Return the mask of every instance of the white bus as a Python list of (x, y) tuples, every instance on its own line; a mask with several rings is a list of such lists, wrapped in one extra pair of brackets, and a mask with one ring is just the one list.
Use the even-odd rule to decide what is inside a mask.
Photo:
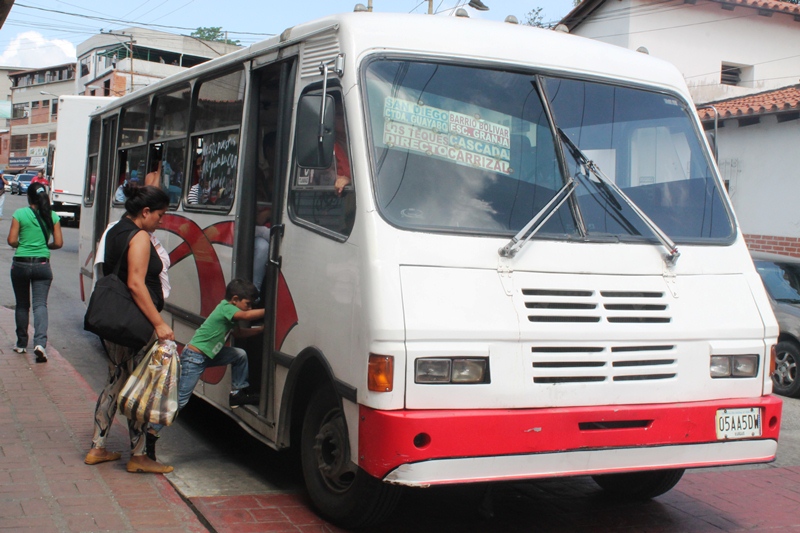
[(79, 223), (85, 178), (86, 148), (89, 131), (89, 115), (116, 98), (106, 97), (63, 95), (58, 98), (58, 120), (55, 140), (49, 143), (45, 174), (50, 182), (50, 200), (54, 209), (61, 217), (63, 222)]
[(249, 353), (251, 383), (260, 391), (260, 404), (229, 410), (230, 372), (207, 373), (194, 391), (275, 449), (298, 446), (310, 499), (321, 516), (348, 528), (384, 519), (397, 501), (399, 488), (590, 474), (604, 489), (637, 498), (655, 497), (675, 486), (686, 468), (770, 462), (776, 457), (782, 403), (772, 393), (771, 364), (778, 328), (713, 161), (683, 79), (674, 66), (648, 56), (563, 33), (459, 17), (354, 13), (325, 18), (287, 29), (281, 35), (198, 66), (125, 96), (93, 116), (80, 249), (83, 295), (88, 297), (94, 248), (107, 222), (124, 214), (114, 191), (125, 181), (140, 183), (148, 169), (162, 165), (162, 183), (173, 202), (157, 236), (170, 252), (172, 292), (162, 313), (183, 344), (223, 296), (227, 280), (253, 277), (255, 239), (269, 227), (270, 249), (262, 294), (267, 312), (264, 338), (241, 344)]

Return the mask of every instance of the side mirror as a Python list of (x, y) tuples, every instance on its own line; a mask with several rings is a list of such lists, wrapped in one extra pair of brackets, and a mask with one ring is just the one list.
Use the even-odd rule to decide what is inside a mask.
[(303, 95), (298, 104), (296, 131), (295, 148), (298, 167), (310, 169), (325, 169), (331, 166), (333, 157), (335, 130), (334, 132), (335, 112), (334, 98), (330, 95), (326, 95), (324, 105), (324, 116), (320, 117), (320, 111), (322, 107), (322, 95)]

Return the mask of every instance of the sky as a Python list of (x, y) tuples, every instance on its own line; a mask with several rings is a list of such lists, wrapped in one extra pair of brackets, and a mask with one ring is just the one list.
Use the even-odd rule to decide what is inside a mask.
[[(0, 67), (36, 68), (75, 61), (75, 46), (101, 31), (118, 30), (133, 25), (187, 35), (199, 27), (219, 27), (228, 32), (228, 37), (247, 45), (267, 38), (299, 23), (321, 16), (353, 10), (358, 0), (180, 0), (68, 0), (16, 0), (0, 32)], [(573, 8), (573, 0), (482, 0), (489, 10), (480, 12), (467, 7), (470, 17), (503, 21), (507, 15), (515, 15), (522, 23), (531, 11), (540, 8), (544, 23), (556, 23)], [(373, 12), (427, 13), (430, 0), (372, 0)], [(465, 7), (469, 0), (433, 0), (433, 10), (439, 16), (448, 16), (457, 6)]]

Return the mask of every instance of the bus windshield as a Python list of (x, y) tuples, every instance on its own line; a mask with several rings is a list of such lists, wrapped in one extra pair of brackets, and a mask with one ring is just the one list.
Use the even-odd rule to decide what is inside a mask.
[(392, 224), (409, 229), (512, 236), (534, 218), (572, 176), (578, 184), (574, 194), (538, 230), (536, 238), (656, 241), (652, 230), (613, 190), (596, 181), (565, 143), (560, 148), (554, 132), (561, 131), (661, 229), (676, 242), (724, 241), (732, 238), (733, 222), (686, 106), (671, 95), (611, 84), (433, 62), (381, 59), (370, 62), (365, 72), (376, 196), (381, 213)]

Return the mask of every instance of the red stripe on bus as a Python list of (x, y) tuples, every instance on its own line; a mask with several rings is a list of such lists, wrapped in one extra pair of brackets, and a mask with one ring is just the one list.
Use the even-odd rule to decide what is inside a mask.
[(727, 408), (760, 407), (762, 411), (762, 439), (778, 440), (782, 406), (782, 402), (778, 397), (771, 395), (755, 398), (685, 403), (530, 409), (401, 410), (395, 411), (376, 410), (360, 405), (358, 464), (373, 477), (382, 478), (400, 465), (435, 459), (481, 457), (522, 454), (550, 453), (597, 449), (716, 443), (715, 416), (717, 409)]
[[(172, 214), (166, 214), (162, 219), (160, 229), (174, 233), (183, 238), (190, 252), (194, 256), (200, 287), (200, 314), (207, 317), (225, 295), (225, 280), (219, 259), (213, 247), (212, 240), (207, 236), (206, 231), (215, 240), (221, 242), (226, 238), (232, 242), (233, 226), (232, 220), (213, 225), (203, 230), (195, 222), (188, 218)], [(172, 253), (170, 257), (172, 262)]]

